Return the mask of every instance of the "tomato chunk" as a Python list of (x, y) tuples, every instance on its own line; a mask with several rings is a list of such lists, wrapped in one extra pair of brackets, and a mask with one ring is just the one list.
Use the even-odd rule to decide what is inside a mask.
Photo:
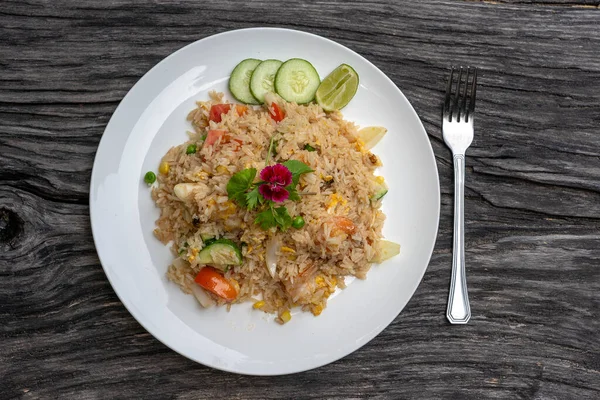
[(211, 146), (215, 144), (219, 139), (220, 138), (226, 136), (227, 132), (228, 131), (222, 130), (209, 130), (207, 134), (207, 136), (205, 140), (204, 145)]
[[(216, 104), (211, 107), (209, 114), (209, 121), (213, 121), (218, 123), (222, 121), (222, 114), (227, 114), (231, 109), (232, 104)], [(238, 115), (243, 115), (248, 111), (248, 107), (244, 105), (235, 105), (235, 108)]]
[(195, 282), (200, 286), (205, 289), (229, 302), (235, 300), (237, 297), (238, 293), (234, 285), (219, 272), (215, 268), (206, 266), (202, 268), (195, 277)]
[(218, 122), (216, 123), (221, 122), (222, 118), (222, 114), (227, 114), (230, 110), (232, 105), (228, 104), (214, 104), (216, 105), (212, 105), (209, 114), (209, 120), (211, 121)]
[(283, 120), (285, 118), (285, 114), (284, 113), (278, 105), (274, 102), (273, 101), (270, 108), (269, 113), (271, 117), (275, 122), (279, 122)]

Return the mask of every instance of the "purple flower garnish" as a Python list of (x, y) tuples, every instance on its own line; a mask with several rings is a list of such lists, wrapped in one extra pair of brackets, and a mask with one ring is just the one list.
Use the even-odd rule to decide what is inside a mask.
[(288, 199), (289, 195), (288, 191), (283, 187), (275, 184), (271, 184), (265, 183), (258, 188), (259, 192), (265, 199), (274, 201), (275, 202), (283, 202)]
[(287, 167), (282, 164), (274, 164), (276, 165), (266, 167), (260, 172), (260, 177), (263, 181), (285, 187), (292, 183), (292, 175), (290, 171)]
[(259, 186), (259, 192), (266, 200), (270, 200), (276, 202), (283, 202), (289, 198), (289, 192), (284, 188), (292, 183), (292, 175), (289, 169), (285, 166), (281, 164), (274, 164), (276, 165), (266, 167), (260, 172), (260, 177), (265, 183)]

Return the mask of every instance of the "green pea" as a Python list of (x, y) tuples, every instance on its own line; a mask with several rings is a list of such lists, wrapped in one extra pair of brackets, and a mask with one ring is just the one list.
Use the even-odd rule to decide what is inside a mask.
[(305, 221), (303, 217), (301, 216), (297, 216), (293, 218), (292, 223), (292, 227), (296, 229), (300, 229), (305, 225)]
[(305, 150), (311, 152), (313, 152), (317, 150), (309, 144), (305, 144), (304, 149)]
[(152, 185), (156, 180), (156, 176), (154, 172), (150, 171), (149, 171), (145, 174), (144, 179), (144, 180), (148, 185)]
[(186, 150), (186, 154), (192, 154), (196, 153), (197, 149), (197, 148), (196, 144), (190, 144), (192, 145), (188, 145)]

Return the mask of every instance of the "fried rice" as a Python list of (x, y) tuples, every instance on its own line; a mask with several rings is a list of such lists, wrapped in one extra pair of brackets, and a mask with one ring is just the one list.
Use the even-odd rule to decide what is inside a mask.
[[(366, 149), (357, 136), (357, 125), (345, 120), (340, 112), (325, 113), (317, 104), (298, 105), (278, 99), (286, 118), (277, 123), (271, 117), (267, 106), (239, 110), (235, 106), (217, 122), (209, 120), (211, 106), (224, 103), (223, 94), (211, 92), (209, 101), (198, 102), (187, 118), (193, 127), (188, 141), (170, 149), (161, 160), (161, 172), (151, 194), (160, 211), (160, 217), (156, 222), (155, 236), (164, 244), (171, 246), (175, 261), (168, 267), (167, 277), (187, 293), (192, 293), (195, 275), (205, 266), (198, 262), (198, 253), (203, 249), (206, 238), (227, 238), (239, 245), (243, 258), (242, 264), (223, 269), (224, 277), (235, 286), (238, 294), (234, 301), (227, 301), (214, 294), (207, 292), (215, 304), (230, 307), (236, 303), (251, 302), (261, 311), (276, 314), (278, 323), (286, 322), (281, 317), (295, 306), (319, 316), (326, 306), (327, 300), (337, 288), (344, 288), (345, 278), (349, 276), (365, 279), (378, 250), (376, 245), (381, 238), (385, 216), (380, 209), (382, 201), (372, 198), (380, 177), (375, 177), (375, 169), (382, 165), (378, 157)], [(270, 143), (275, 134), (271, 163), (298, 160), (308, 165), (314, 172), (302, 175), (298, 183), (299, 201), (284, 201), (291, 216), (301, 215), (307, 223), (300, 229), (290, 228), (283, 232), (275, 227), (265, 231), (255, 223), (257, 211), (248, 211), (229, 199), (226, 187), (233, 174), (247, 168), (264, 169)], [(183, 200), (174, 193), (174, 186), (181, 183), (190, 183), (194, 193)], [(227, 130), (227, 135), (209, 146), (204, 143), (208, 130)], [(275, 275), (271, 275), (266, 264), (270, 256), (276, 264)], [(197, 146), (197, 153), (187, 154), (186, 150), (191, 143)]]

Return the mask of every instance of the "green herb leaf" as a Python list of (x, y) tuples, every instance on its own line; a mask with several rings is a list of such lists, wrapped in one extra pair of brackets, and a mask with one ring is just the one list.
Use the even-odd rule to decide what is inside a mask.
[(260, 201), (262, 197), (258, 191), (258, 186), (255, 186), (250, 192), (246, 193), (245, 197), (247, 205), (248, 210), (253, 210), (257, 206)]
[(288, 212), (286, 207), (280, 206), (282, 207), (274, 208), (273, 211), (274, 218), (278, 225), (281, 230), (284, 231), (288, 229), (292, 224), (292, 219)]
[(238, 172), (231, 177), (227, 185), (227, 191), (229, 199), (235, 201), (242, 207), (247, 208), (246, 193), (251, 186), (256, 176), (257, 170), (254, 168), (248, 168), (250, 169), (245, 169)]
[(304, 149), (305, 150), (309, 152), (313, 152), (317, 150), (312, 146), (309, 144), (305, 144)]
[(293, 184), (295, 187), (298, 183), (301, 175), (307, 173), (314, 172), (309, 166), (304, 163), (300, 161), (294, 160), (288, 160), (282, 164), (287, 167), (292, 174), (292, 178)]
[(273, 210), (270, 208), (268, 208), (258, 214), (255, 220), (255, 223), (259, 225), (263, 230), (267, 230), (278, 225), (274, 217)]
[(291, 184), (284, 188), (288, 191), (289, 195), (289, 197), (288, 199), (292, 201), (298, 201), (301, 199), (295, 186)]

